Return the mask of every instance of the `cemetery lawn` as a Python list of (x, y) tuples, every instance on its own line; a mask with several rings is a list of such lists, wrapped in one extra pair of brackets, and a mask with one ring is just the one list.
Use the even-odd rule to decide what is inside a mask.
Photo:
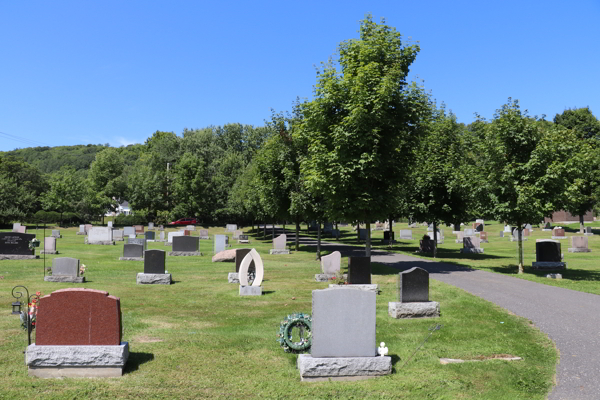
[[(176, 283), (169, 285), (136, 285), (136, 274), (144, 270), (142, 262), (118, 260), (123, 250), (123, 241), (114, 246), (84, 245), (84, 236), (76, 236), (76, 228), (60, 229), (64, 237), (57, 242), (58, 256), (46, 255), (46, 265), (50, 266), (52, 257), (77, 257), (87, 266), (85, 284), (43, 282), (43, 260), (0, 261), (0, 297), (4, 310), (0, 315), (0, 399), (32, 398), (47, 399), (186, 399), (213, 398), (240, 399), (427, 399), (545, 399), (552, 388), (558, 355), (553, 343), (526, 320), (452, 286), (430, 279), (430, 299), (440, 303), (442, 317), (435, 319), (397, 320), (387, 316), (388, 302), (396, 300), (397, 270), (373, 264), (373, 280), (383, 291), (377, 298), (377, 342), (384, 341), (393, 360), (392, 375), (362, 381), (303, 383), (295, 366), (297, 356), (283, 351), (276, 340), (280, 321), (293, 312), (311, 313), (311, 290), (326, 288), (328, 283), (314, 282), (314, 274), (321, 272), (314, 252), (305, 247), (288, 255), (269, 255), (270, 241), (262, 241), (251, 235), (251, 246), (259, 251), (266, 268), (261, 297), (239, 297), (237, 285), (227, 283), (227, 273), (234, 269), (234, 263), (211, 263), (212, 241), (201, 240), (202, 257), (167, 257), (167, 268)], [(46, 295), (61, 288), (82, 287), (107, 291), (121, 299), (123, 340), (130, 343), (130, 356), (123, 376), (119, 378), (40, 379), (28, 376), (23, 354), (27, 339), (17, 317), (10, 313), (12, 287), (20, 284)], [(480, 360), (461, 364), (440, 365), (440, 358)], [(444, 325), (412, 356), (436, 324)], [(505, 355), (520, 356), (523, 360), (510, 362), (493, 359)], [(148, 244), (150, 249), (171, 249), (158, 242)], [(211, 228), (209, 234), (224, 233), (223, 228)], [(29, 230), (40, 238), (43, 231)], [(342, 266), (347, 265), (347, 259), (342, 257)]]
[[(536, 239), (551, 239), (552, 232), (543, 232), (540, 227), (534, 226), (534, 231), (523, 244), (524, 250), (524, 274), (518, 274), (517, 242), (511, 242), (509, 237), (499, 237), (499, 232), (503, 230), (503, 224), (496, 222), (485, 221), (489, 243), (481, 243), (484, 254), (463, 254), (459, 252), (463, 245), (455, 243), (456, 235), (452, 234), (452, 228), (444, 226), (440, 227), (443, 231), (445, 239), (443, 244), (439, 244), (436, 260), (442, 262), (451, 263), (472, 268), (509, 275), (519, 278), (541, 283), (594, 294), (600, 294), (600, 266), (597, 261), (600, 250), (600, 222), (586, 223), (585, 227), (590, 226), (595, 230), (595, 236), (588, 236), (588, 246), (592, 252), (582, 253), (569, 253), (568, 248), (572, 246), (570, 236), (584, 236), (579, 231), (579, 222), (566, 225), (554, 224), (565, 227), (567, 239), (560, 240), (561, 244), (561, 251), (567, 264), (567, 269), (562, 271), (536, 271), (531, 268), (532, 262), (535, 262), (535, 247)], [(372, 241), (374, 249), (396, 252), (420, 258), (433, 259), (432, 255), (427, 254), (415, 253), (419, 247), (419, 241), (427, 231), (426, 227), (421, 226), (412, 229), (413, 235), (413, 240), (398, 240), (391, 249), (386, 245), (380, 243), (383, 238), (383, 231), (372, 231)], [(340, 243), (364, 247), (364, 242), (358, 243), (355, 232), (349, 227), (343, 227)], [(394, 226), (395, 238), (399, 238), (399, 229), (410, 229), (406, 223), (399, 223)], [(562, 273), (562, 279), (558, 280), (546, 278), (549, 273)], [(310, 237), (317, 236), (312, 231)], [(332, 243), (335, 239), (327, 238)]]

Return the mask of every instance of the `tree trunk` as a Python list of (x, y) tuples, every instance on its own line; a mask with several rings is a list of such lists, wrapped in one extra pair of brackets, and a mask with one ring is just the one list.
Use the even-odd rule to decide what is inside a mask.
[(359, 244), (360, 242), (360, 222), (358, 222), (357, 225), (357, 237)]
[(524, 263), (523, 258), (523, 248), (522, 233), (523, 229), (521, 223), (519, 223), (517, 228), (518, 230), (518, 255), (519, 261), (518, 270), (518, 274), (522, 274), (524, 273), (523, 266)]
[(273, 221), (272, 226), (272, 241), (275, 237), (275, 224)]
[(367, 236), (365, 249), (366, 251), (366, 255), (367, 257), (371, 257), (371, 235), (370, 222), (371, 221), (367, 220), (366, 225)]
[(389, 234), (390, 240), (389, 242), (390, 248), (393, 244), (393, 217), (391, 214), (389, 217)]
[(460, 222), (456, 222), (452, 225), (454, 225), (454, 231), (458, 231), (462, 230), (460, 228)]
[(584, 223), (584, 216), (582, 213), (580, 216), (579, 214), (580, 229), (580, 233), (583, 234), (585, 230)]
[(433, 223), (433, 235), (434, 243), (433, 254), (433, 258), (436, 258), (437, 252), (437, 223), (435, 220)]
[(296, 228), (295, 247), (295, 251), (299, 251), (299, 242), (300, 224), (300, 218), (298, 217), (296, 217)]
[(266, 239), (266, 222), (264, 222), (263, 229), (263, 239)]
[(338, 223), (336, 220), (335, 224), (335, 228), (338, 234), (336, 236), (336, 241), (339, 241), (339, 236), (340, 238), (341, 234), (339, 230)]
[(286, 232), (285, 224), (286, 225), (285, 221), (284, 220), (283, 225), (283, 234), (287, 233)]
[(321, 225), (320, 221), (317, 221), (318, 225), (317, 232), (317, 247), (316, 260), (321, 260), (320, 248), (321, 246)]

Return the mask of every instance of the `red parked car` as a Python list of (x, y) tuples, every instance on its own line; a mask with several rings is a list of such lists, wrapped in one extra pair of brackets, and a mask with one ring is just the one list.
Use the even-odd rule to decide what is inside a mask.
[(176, 220), (178, 221), (173, 221), (168, 224), (169, 225), (195, 225), (197, 222), (198, 221), (194, 218), (184, 218), (180, 219)]

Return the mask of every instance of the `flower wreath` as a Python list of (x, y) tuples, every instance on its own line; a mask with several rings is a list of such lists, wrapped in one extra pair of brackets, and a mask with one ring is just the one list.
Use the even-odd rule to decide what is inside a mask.
[[(312, 344), (312, 338), (311, 331), (312, 319), (310, 315), (299, 313), (293, 313), (281, 322), (277, 340), (283, 348), (285, 352), (300, 353), (309, 350)], [(304, 329), (304, 333), (305, 337), (302, 338), (300, 342), (292, 342), (292, 329), (295, 327), (299, 327), (300, 329)]]

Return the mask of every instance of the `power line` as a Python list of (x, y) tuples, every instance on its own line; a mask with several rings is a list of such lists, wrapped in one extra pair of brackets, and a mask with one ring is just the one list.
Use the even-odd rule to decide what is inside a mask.
[(52, 146), (46, 143), (33, 140), (21, 137), (3, 132), (0, 131), (0, 136), (1, 134), (4, 138), (8, 139), (33, 146), (40, 146), (38, 145), (50, 146)]

